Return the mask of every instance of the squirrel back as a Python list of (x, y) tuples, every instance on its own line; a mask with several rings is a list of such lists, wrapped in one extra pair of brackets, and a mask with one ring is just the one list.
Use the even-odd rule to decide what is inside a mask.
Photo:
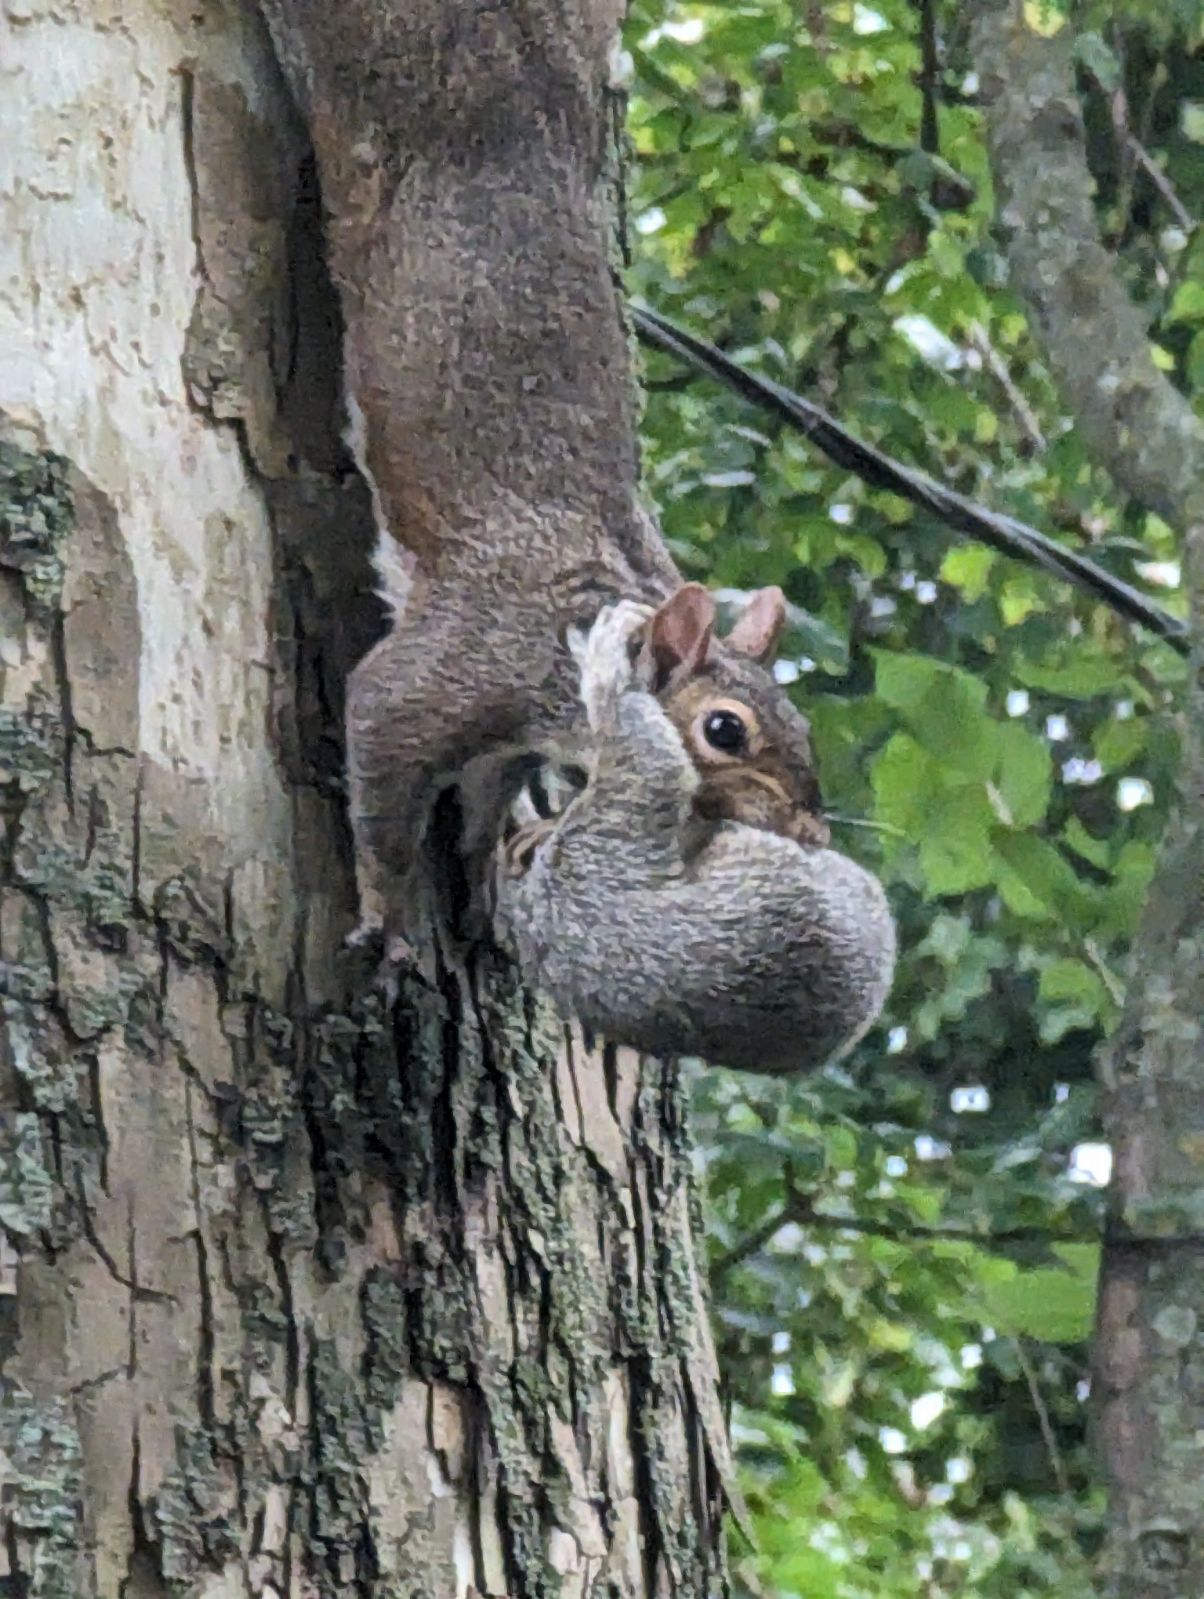
[(500, 584), (531, 588), (620, 556), (639, 593), (662, 598), (680, 579), (637, 504), (636, 391), (627, 350), (613, 195), (620, 157), (609, 61), (620, 9), (566, 0), (554, 22), (537, 14), (543, 5), (479, 5), (460, 0), (406, 0), (405, 5), (329, 4), (321, 0), (264, 0), (277, 44), (308, 115), (319, 163), (330, 267), (342, 297), (349, 444), (373, 492), (381, 534), (414, 554), (418, 568), (444, 582), (496, 576)]

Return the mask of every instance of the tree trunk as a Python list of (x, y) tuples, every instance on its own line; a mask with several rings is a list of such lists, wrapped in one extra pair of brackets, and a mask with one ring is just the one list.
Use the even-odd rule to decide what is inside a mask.
[(342, 787), (342, 679), (381, 625), (371, 593), (369, 498), (340, 443), (339, 310), (324, 263), (313, 162), (262, 26), (249, 4), (7, 2), (1, 27), (0, 235), (0, 994), (0, 1593), (40, 1599), (350, 1595), (414, 1599), (699, 1596), (724, 1588), (717, 1529), (725, 1455), (692, 1229), (689, 1146), (677, 1073), (619, 1050), (593, 1053), (524, 994), (500, 962), (410, 989), (387, 1011), (341, 944), (357, 913)]
[(1109, 1539), (1101, 1565), (1101, 1591), (1114, 1599), (1181, 1599), (1204, 1592), (1204, 1391), (1199, 1354), (1204, 1308), (1204, 1060), (1201, 1047), (1204, 972), (1204, 427), (1151, 358), (1144, 321), (1128, 297), (1098, 236), (1082, 121), (1073, 78), (1073, 38), (1067, 29), (1052, 39), (1035, 35), (1011, 0), (974, 0), (974, 43), (987, 111), (993, 173), (1012, 272), (1069, 409), (1091, 450), (1122, 490), (1169, 521), (1182, 535), (1184, 581), (1191, 601), (1192, 657), (1181, 709), (1182, 761), (1178, 799), (1135, 949), (1124, 1019), (1101, 1070), (1105, 1127), (1114, 1150), (1115, 1174), (1100, 1282), (1094, 1393), (1098, 1436), (1110, 1491)]

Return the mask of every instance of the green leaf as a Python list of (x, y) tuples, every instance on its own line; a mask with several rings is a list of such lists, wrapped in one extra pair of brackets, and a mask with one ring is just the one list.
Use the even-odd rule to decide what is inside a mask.
[(878, 819), (891, 825), (910, 837), (914, 837), (924, 828), (930, 794), (940, 783), (940, 770), (938, 765), (908, 733), (895, 733), (873, 762), (871, 784), (875, 798), (875, 814)]
[(1194, 279), (1189, 279), (1181, 284), (1176, 292), (1167, 315), (1167, 320), (1173, 322), (1187, 322), (1204, 320), (1204, 282)]
[(1204, 143), (1204, 103), (1187, 101), (1180, 107), (1180, 124), (1185, 137), (1195, 143)]
[(816, 1549), (796, 1545), (793, 1552), (784, 1557), (778, 1568), (782, 1585), (795, 1593), (808, 1595), (810, 1599), (837, 1599), (840, 1590), (837, 1585), (841, 1578), (841, 1567), (827, 1555)]
[(1096, 756), (1106, 771), (1111, 773), (1128, 770), (1146, 746), (1147, 726), (1144, 720), (1131, 717), (1123, 720), (1114, 720), (1094, 730), (1092, 743)]
[(980, 598), (986, 589), (991, 571), (998, 558), (995, 552), (985, 546), (976, 544), (966, 544), (952, 547), (945, 555), (940, 570), (940, 577), (945, 582), (960, 590), (966, 600), (971, 603)]
[(991, 846), (992, 815), (983, 789), (973, 786), (928, 797), (927, 823), (920, 845), (920, 864), (929, 894), (935, 896), (965, 893), (992, 883), (995, 875), (994, 855)]
[(928, 656), (877, 651), (874, 655), (877, 693), (887, 705), (904, 712), (915, 711), (924, 705), (933, 689), (942, 689), (958, 683), (963, 698), (979, 711), (986, 705), (986, 686), (980, 679)]
[(1192, 388), (1198, 390), (1204, 389), (1204, 328), (1193, 337), (1188, 350), (1186, 362), (1186, 375)]
[(1082, 653), (1063, 660), (1057, 664), (1020, 659), (1014, 662), (1012, 669), (1016, 681), (1024, 686), (1043, 690), (1049, 693), (1068, 698), (1086, 698), (1117, 690), (1117, 667), (1115, 662), (1107, 657)]
[(1099, 868), (1105, 868), (1110, 862), (1112, 851), (1107, 841), (1099, 839), (1090, 834), (1077, 817), (1071, 817), (1062, 835), (1066, 844), (1083, 859)]
[(1010, 1263), (1011, 1271), (981, 1285), (981, 1306), (985, 1321), (1013, 1337), (1029, 1337), (1042, 1342), (1076, 1344), (1089, 1338), (1094, 1319), (1099, 1257), (1098, 1246), (1090, 1244), (1060, 1244), (1054, 1250), (1061, 1263), (1058, 1267), (1024, 1270)]
[(1006, 723), (996, 729), (996, 740), (999, 751), (999, 763), (995, 781), (1013, 826), (1022, 827), (1035, 825), (1044, 817), (1049, 803), (1052, 780), (1052, 759), (1048, 746), (1039, 738), (1017, 723)]
[(1087, 892), (1068, 863), (1050, 843), (1032, 833), (1007, 832), (997, 828), (994, 840), (996, 853), (1007, 869), (999, 875), (999, 887), (1006, 901), (1022, 916), (1035, 914), (1030, 906), (1036, 906), (1038, 916), (1054, 918), (1069, 926), (1090, 925), (1091, 917)]
[(1120, 64), (1114, 52), (1099, 33), (1094, 31), (1080, 34), (1075, 41), (1074, 52), (1076, 58), (1098, 82), (1103, 89), (1113, 91), (1119, 87), (1121, 80)]
[(1056, 1042), (1070, 1030), (1091, 1028), (1105, 1018), (1110, 1019), (1115, 1008), (1103, 979), (1095, 969), (1072, 957), (1065, 957), (1054, 961), (1042, 970), (1039, 985), (1039, 997), (1046, 1008), (1040, 1019), (1041, 1037), (1048, 1042)]
[(995, 725), (985, 713), (987, 686), (980, 678), (927, 657), (903, 654), (891, 656), (879, 653), (875, 658), (877, 690), (884, 703), (898, 710), (920, 744), (943, 766), (961, 774), (986, 779), (993, 774), (996, 760)]

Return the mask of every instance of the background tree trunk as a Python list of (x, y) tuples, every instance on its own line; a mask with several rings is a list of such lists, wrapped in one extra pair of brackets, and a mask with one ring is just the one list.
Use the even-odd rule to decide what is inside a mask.
[(1093, 1402), (1109, 1491), (1109, 1536), (1101, 1567), (1102, 1591), (1116, 1599), (1178, 1599), (1204, 1591), (1204, 1393), (1198, 1353), (1204, 1317), (1204, 1073), (1200, 1019), (1204, 1011), (1204, 519), (1204, 430), (1187, 400), (1153, 364), (1143, 317), (1128, 297), (1098, 236), (1069, 29), (1050, 39), (1034, 34), (1010, 0), (974, 0), (974, 43), (982, 80), (998, 213), (1013, 275), (1076, 426), (1123, 493), (1167, 519), (1182, 538), (1184, 580), (1191, 607), (1193, 652), (1180, 714), (1181, 766), (1178, 799), (1136, 944), (1123, 1021), (1101, 1070), (1105, 1126), (1114, 1154), (1114, 1178), (1100, 1284)]
[(0, 1591), (37, 1599), (165, 1595), (626, 1596), (709, 1594), (722, 1585), (717, 1528), (723, 1448), (709, 1335), (692, 1243), (689, 1150), (677, 1075), (620, 1051), (596, 1056), (546, 1018), (499, 965), (408, 993), (386, 1014), (340, 949), (356, 913), (341, 781), (341, 680), (380, 626), (370, 592), (368, 499), (340, 444), (339, 313), (324, 265), (312, 163), (260, 22), (249, 5), (50, 4), (8, 0), (0, 35), (0, 195), (0, 786), (4, 825), (0, 875)]

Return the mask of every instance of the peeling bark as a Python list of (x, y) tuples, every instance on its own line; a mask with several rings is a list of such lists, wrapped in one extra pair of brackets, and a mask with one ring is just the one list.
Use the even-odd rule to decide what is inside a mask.
[(1012, 272), (1071, 413), (1095, 457), (1123, 491), (1161, 515), (1182, 533), (1194, 644), (1181, 719), (1182, 761), (1178, 800), (1137, 942), (1123, 1021), (1102, 1065), (1105, 1125), (1116, 1156), (1108, 1235), (1102, 1266), (1096, 1344), (1095, 1406), (1099, 1441), (1110, 1486), (1110, 1531), (1101, 1569), (1103, 1592), (1117, 1599), (1178, 1599), (1204, 1591), (1204, 1391), (1200, 1354), (1204, 1316), (1204, 704), (1204, 430), (1186, 402), (1152, 363), (1145, 327), (1119, 282), (1097, 234), (1068, 30), (1051, 39), (1036, 37), (1005, 0), (976, 0), (975, 46), (986, 102), (993, 171)]
[(723, 1445), (709, 1335), (691, 1236), (689, 1148), (677, 1075), (622, 1051), (600, 1058), (548, 1020), (500, 964), (409, 991), (386, 1013), (341, 945), (356, 914), (342, 787), (342, 680), (381, 624), (369, 587), (369, 499), (340, 442), (339, 310), (324, 264), (312, 159), (252, 6), (9, 0), (0, 8), (6, 89), (0, 100), (0, 1068), (0, 1590), (39, 1599), (357, 1595), (402, 1599), (699, 1596), (723, 1589), (717, 1530)]

